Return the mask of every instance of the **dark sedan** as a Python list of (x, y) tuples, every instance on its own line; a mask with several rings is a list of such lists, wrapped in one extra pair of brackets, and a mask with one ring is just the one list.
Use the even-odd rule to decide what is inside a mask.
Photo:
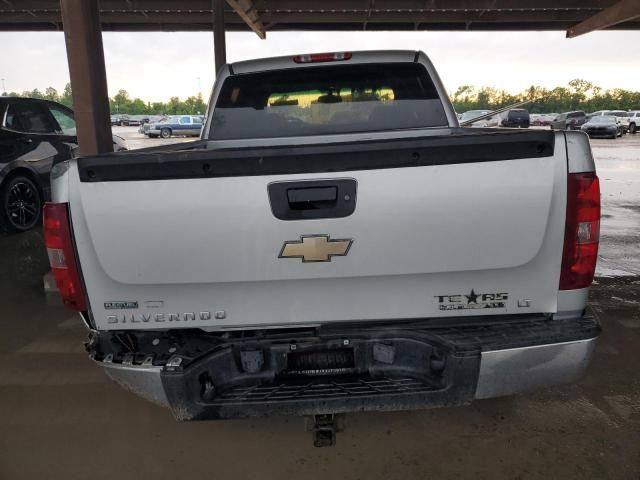
[[(50, 172), (53, 165), (73, 157), (77, 145), (76, 126), (72, 110), (56, 102), (19, 97), (0, 97), (0, 230), (12, 232), (19, 232), (27, 230), (40, 223), (42, 203), (50, 197)], [(125, 148), (124, 141), (118, 137), (114, 137), (114, 150), (121, 150)]]
[(581, 130), (593, 138), (610, 138), (615, 139), (619, 136), (621, 137), (624, 132), (623, 125), (614, 116), (594, 116), (586, 123), (582, 125)]

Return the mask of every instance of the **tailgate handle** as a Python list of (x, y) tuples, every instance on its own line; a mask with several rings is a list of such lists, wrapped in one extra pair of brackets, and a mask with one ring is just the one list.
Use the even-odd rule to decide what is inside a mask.
[(268, 185), (268, 195), (272, 212), (276, 218), (283, 220), (297, 220), (347, 217), (355, 211), (356, 203), (357, 184), (355, 179), (349, 178), (339, 179), (291, 181), (275, 182)]
[(336, 186), (329, 186), (325, 187), (318, 187), (302, 188), (288, 189), (287, 192), (288, 203), (290, 208), (296, 210), (307, 210), (323, 208), (330, 208), (336, 204), (337, 200), (337, 192), (338, 190)]

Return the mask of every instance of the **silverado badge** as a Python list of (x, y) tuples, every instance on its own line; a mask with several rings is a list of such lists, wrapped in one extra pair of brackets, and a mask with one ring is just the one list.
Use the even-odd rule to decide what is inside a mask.
[(353, 239), (330, 239), (330, 235), (305, 235), (300, 237), (300, 241), (285, 241), (279, 255), (279, 258), (300, 258), (304, 262), (329, 262), (333, 256), (346, 256), (353, 242)]

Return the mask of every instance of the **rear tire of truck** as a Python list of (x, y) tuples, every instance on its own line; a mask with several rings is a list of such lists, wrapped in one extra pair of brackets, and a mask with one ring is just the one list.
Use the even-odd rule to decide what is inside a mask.
[(160, 132), (160, 136), (165, 139), (170, 137), (171, 135), (171, 130), (168, 128), (162, 128)]
[(632, 122), (629, 126), (629, 133), (634, 134), (636, 133), (637, 129), (636, 130), (636, 125), (633, 123)]
[(11, 233), (17, 233), (27, 231), (39, 224), (41, 219), (42, 207), (42, 197), (38, 188), (32, 180), (24, 176), (16, 176), (6, 181), (4, 185), (0, 188), (0, 230)]

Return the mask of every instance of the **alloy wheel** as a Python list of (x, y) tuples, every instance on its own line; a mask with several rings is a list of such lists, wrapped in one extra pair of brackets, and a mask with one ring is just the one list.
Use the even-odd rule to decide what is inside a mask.
[(9, 185), (8, 193), (6, 197), (5, 208), (6, 217), (13, 228), (20, 231), (30, 229), (38, 222), (40, 215), (40, 195), (35, 185), (27, 179), (18, 179)]

